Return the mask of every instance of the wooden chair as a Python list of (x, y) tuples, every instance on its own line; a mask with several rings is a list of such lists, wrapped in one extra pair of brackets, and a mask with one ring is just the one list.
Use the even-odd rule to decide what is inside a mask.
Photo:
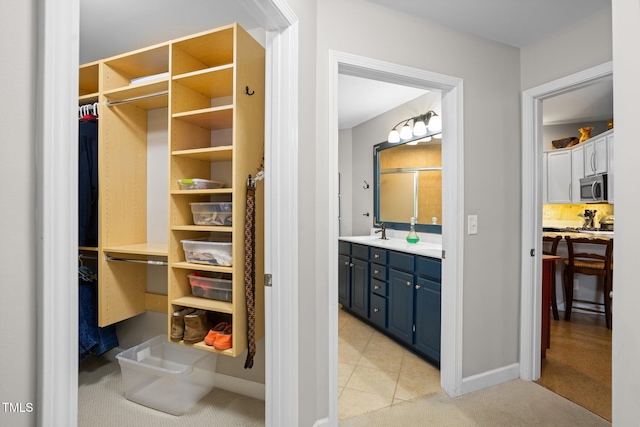
[[(558, 235), (554, 237), (550, 236), (543, 236), (543, 254), (556, 256), (559, 243), (562, 239), (562, 235)], [(556, 265), (555, 260), (552, 266), (552, 282), (551, 286), (552, 288), (551, 297), (552, 311), (554, 320), (559, 320), (559, 316), (557, 307), (556, 288)]]
[[(604, 311), (588, 308), (580, 307), (580, 309), (605, 314), (606, 323), (608, 330), (612, 327), (611, 304), (611, 299), (613, 267), (613, 238), (609, 239), (601, 238), (573, 238), (566, 236), (568, 252), (568, 258), (564, 259), (564, 263), (566, 267), (564, 277), (565, 301), (565, 320), (570, 320), (573, 302), (589, 303), (604, 306)], [(603, 289), (604, 295), (604, 303), (590, 301), (586, 301), (573, 298), (573, 279), (575, 274), (593, 275), (603, 277), (604, 281)]]

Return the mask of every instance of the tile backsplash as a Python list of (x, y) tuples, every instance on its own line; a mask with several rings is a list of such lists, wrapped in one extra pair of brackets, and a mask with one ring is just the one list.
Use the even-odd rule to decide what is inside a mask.
[(595, 222), (597, 227), (599, 224), (599, 220), (606, 215), (614, 215), (614, 204), (545, 204), (543, 207), (543, 224), (550, 226), (558, 226), (557, 222), (561, 222), (563, 225), (570, 226), (581, 226), (585, 220), (577, 215), (583, 213), (585, 209), (596, 210)]

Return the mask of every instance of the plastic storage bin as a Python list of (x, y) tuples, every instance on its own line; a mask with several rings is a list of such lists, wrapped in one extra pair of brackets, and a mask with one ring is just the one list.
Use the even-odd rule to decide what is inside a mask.
[(232, 299), (232, 281), (227, 279), (210, 277), (199, 275), (194, 273), (188, 275), (193, 295), (206, 298), (230, 302)]
[(196, 239), (192, 240), (181, 240), (185, 254), (186, 261), (192, 263), (211, 265), (228, 266), (232, 266), (232, 243), (220, 242), (212, 242), (205, 239)]
[(213, 389), (217, 355), (190, 347), (168, 342), (167, 335), (161, 335), (120, 353), (116, 357), (121, 368), (125, 397), (129, 400), (145, 406), (178, 416), (190, 408)]
[(194, 224), (199, 225), (213, 225), (228, 226), (232, 225), (232, 202), (195, 202), (190, 204), (192, 212)]
[(183, 179), (177, 180), (182, 190), (188, 190), (211, 189), (215, 189), (223, 187), (224, 183), (217, 181), (212, 181), (212, 180), (193, 178), (195, 179)]

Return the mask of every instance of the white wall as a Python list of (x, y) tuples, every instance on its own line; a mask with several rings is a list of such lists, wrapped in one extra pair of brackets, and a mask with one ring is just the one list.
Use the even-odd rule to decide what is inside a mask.
[[(0, 232), (3, 242), (0, 246), (0, 271), (2, 275), (0, 282), (0, 331), (4, 344), (0, 352), (0, 402), (28, 404), (36, 404), (36, 277), (35, 154), (35, 139), (36, 29), (36, 1), (9, 0), (0, 2), (0, 50), (4, 56), (3, 65), (0, 69), (0, 79), (3, 83), (3, 92), (0, 98), (0, 122), (2, 130), (1, 142), (4, 151), (0, 158), (0, 180), (3, 184), (0, 188)], [(0, 425), (21, 427), (35, 425), (36, 411), (24, 413), (9, 413), (2, 404), (0, 408)]]
[(523, 91), (606, 62), (612, 60), (612, 33), (611, 8), (607, 7), (591, 16), (576, 24), (568, 26), (562, 31), (549, 35), (543, 39), (521, 50), (521, 87)]
[[(340, 227), (339, 234), (342, 236), (349, 236), (353, 235), (353, 188), (352, 181), (353, 168), (352, 145), (352, 129), (344, 129), (339, 131), (339, 158), (340, 190)], [(372, 185), (371, 180), (368, 184)]]
[[(441, 110), (441, 96), (439, 92), (430, 92), (363, 123), (353, 128), (353, 209), (354, 213), (353, 222), (353, 235), (365, 235), (369, 233), (375, 222), (374, 213), (374, 195), (373, 146), (385, 141), (391, 128), (400, 121), (433, 110), (440, 114)], [(363, 189), (361, 185), (365, 180), (371, 185), (369, 189)], [(370, 213), (369, 217), (362, 215), (366, 212)]]
[[(513, 249), (519, 245), (520, 207), (520, 172), (519, 119), (520, 79), (519, 53), (517, 49), (481, 39), (422, 20), (388, 10), (361, 0), (326, 0), (318, 3), (318, 123), (326, 123), (328, 55), (330, 49), (445, 74), (464, 79), (465, 212), (479, 216), (479, 234), (465, 237), (464, 266), (463, 377), (471, 376), (517, 363), (519, 342), (519, 255)], [(318, 178), (326, 173), (328, 156), (323, 144), (318, 144), (316, 165)], [(318, 247), (318, 266), (329, 265), (326, 248)], [(428, 54), (415, 56), (416, 40), (426, 43)], [(321, 198), (328, 196), (318, 193), (318, 218), (327, 217)], [(322, 268), (316, 271), (318, 284), (329, 282)], [(326, 141), (327, 128), (319, 128), (319, 141)], [(326, 307), (327, 302), (318, 298), (318, 308)]]
[(626, 0), (613, 0), (613, 51), (614, 73), (615, 149), (616, 196), (616, 237), (614, 257), (613, 342), (612, 366), (613, 370), (612, 384), (613, 392), (613, 424), (617, 426), (637, 425), (640, 418), (640, 382), (640, 365), (637, 360), (640, 349), (640, 312), (636, 306), (640, 298), (640, 287), (637, 280), (638, 246), (640, 239), (640, 230), (637, 226), (637, 214), (640, 210), (640, 200), (637, 189), (637, 173), (640, 148), (637, 142), (637, 124), (639, 112), (640, 84), (638, 77), (640, 58), (634, 48), (640, 38), (640, 3)]

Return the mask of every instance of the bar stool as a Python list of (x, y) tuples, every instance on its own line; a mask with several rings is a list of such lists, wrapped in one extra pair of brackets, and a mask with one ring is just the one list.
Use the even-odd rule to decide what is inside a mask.
[[(580, 309), (605, 314), (606, 324), (607, 328), (611, 329), (612, 325), (611, 306), (611, 299), (613, 267), (613, 260), (612, 256), (613, 248), (613, 238), (609, 239), (601, 238), (573, 238), (566, 236), (569, 258), (564, 259), (564, 263), (566, 267), (564, 277), (564, 286), (566, 299), (565, 306), (565, 320), (570, 321), (573, 302), (589, 303), (604, 306), (604, 311), (588, 308), (579, 307)], [(586, 301), (573, 298), (573, 279), (575, 274), (593, 275), (603, 277), (604, 281), (603, 287), (604, 297), (604, 303), (590, 301)]]
[[(557, 249), (562, 238), (561, 234), (554, 237), (550, 236), (543, 236), (543, 254), (550, 255), (557, 255)], [(552, 300), (552, 311), (554, 320), (559, 320), (559, 316), (557, 307), (556, 288), (556, 262), (554, 261), (552, 265), (552, 282), (551, 286), (552, 290), (551, 296)]]

